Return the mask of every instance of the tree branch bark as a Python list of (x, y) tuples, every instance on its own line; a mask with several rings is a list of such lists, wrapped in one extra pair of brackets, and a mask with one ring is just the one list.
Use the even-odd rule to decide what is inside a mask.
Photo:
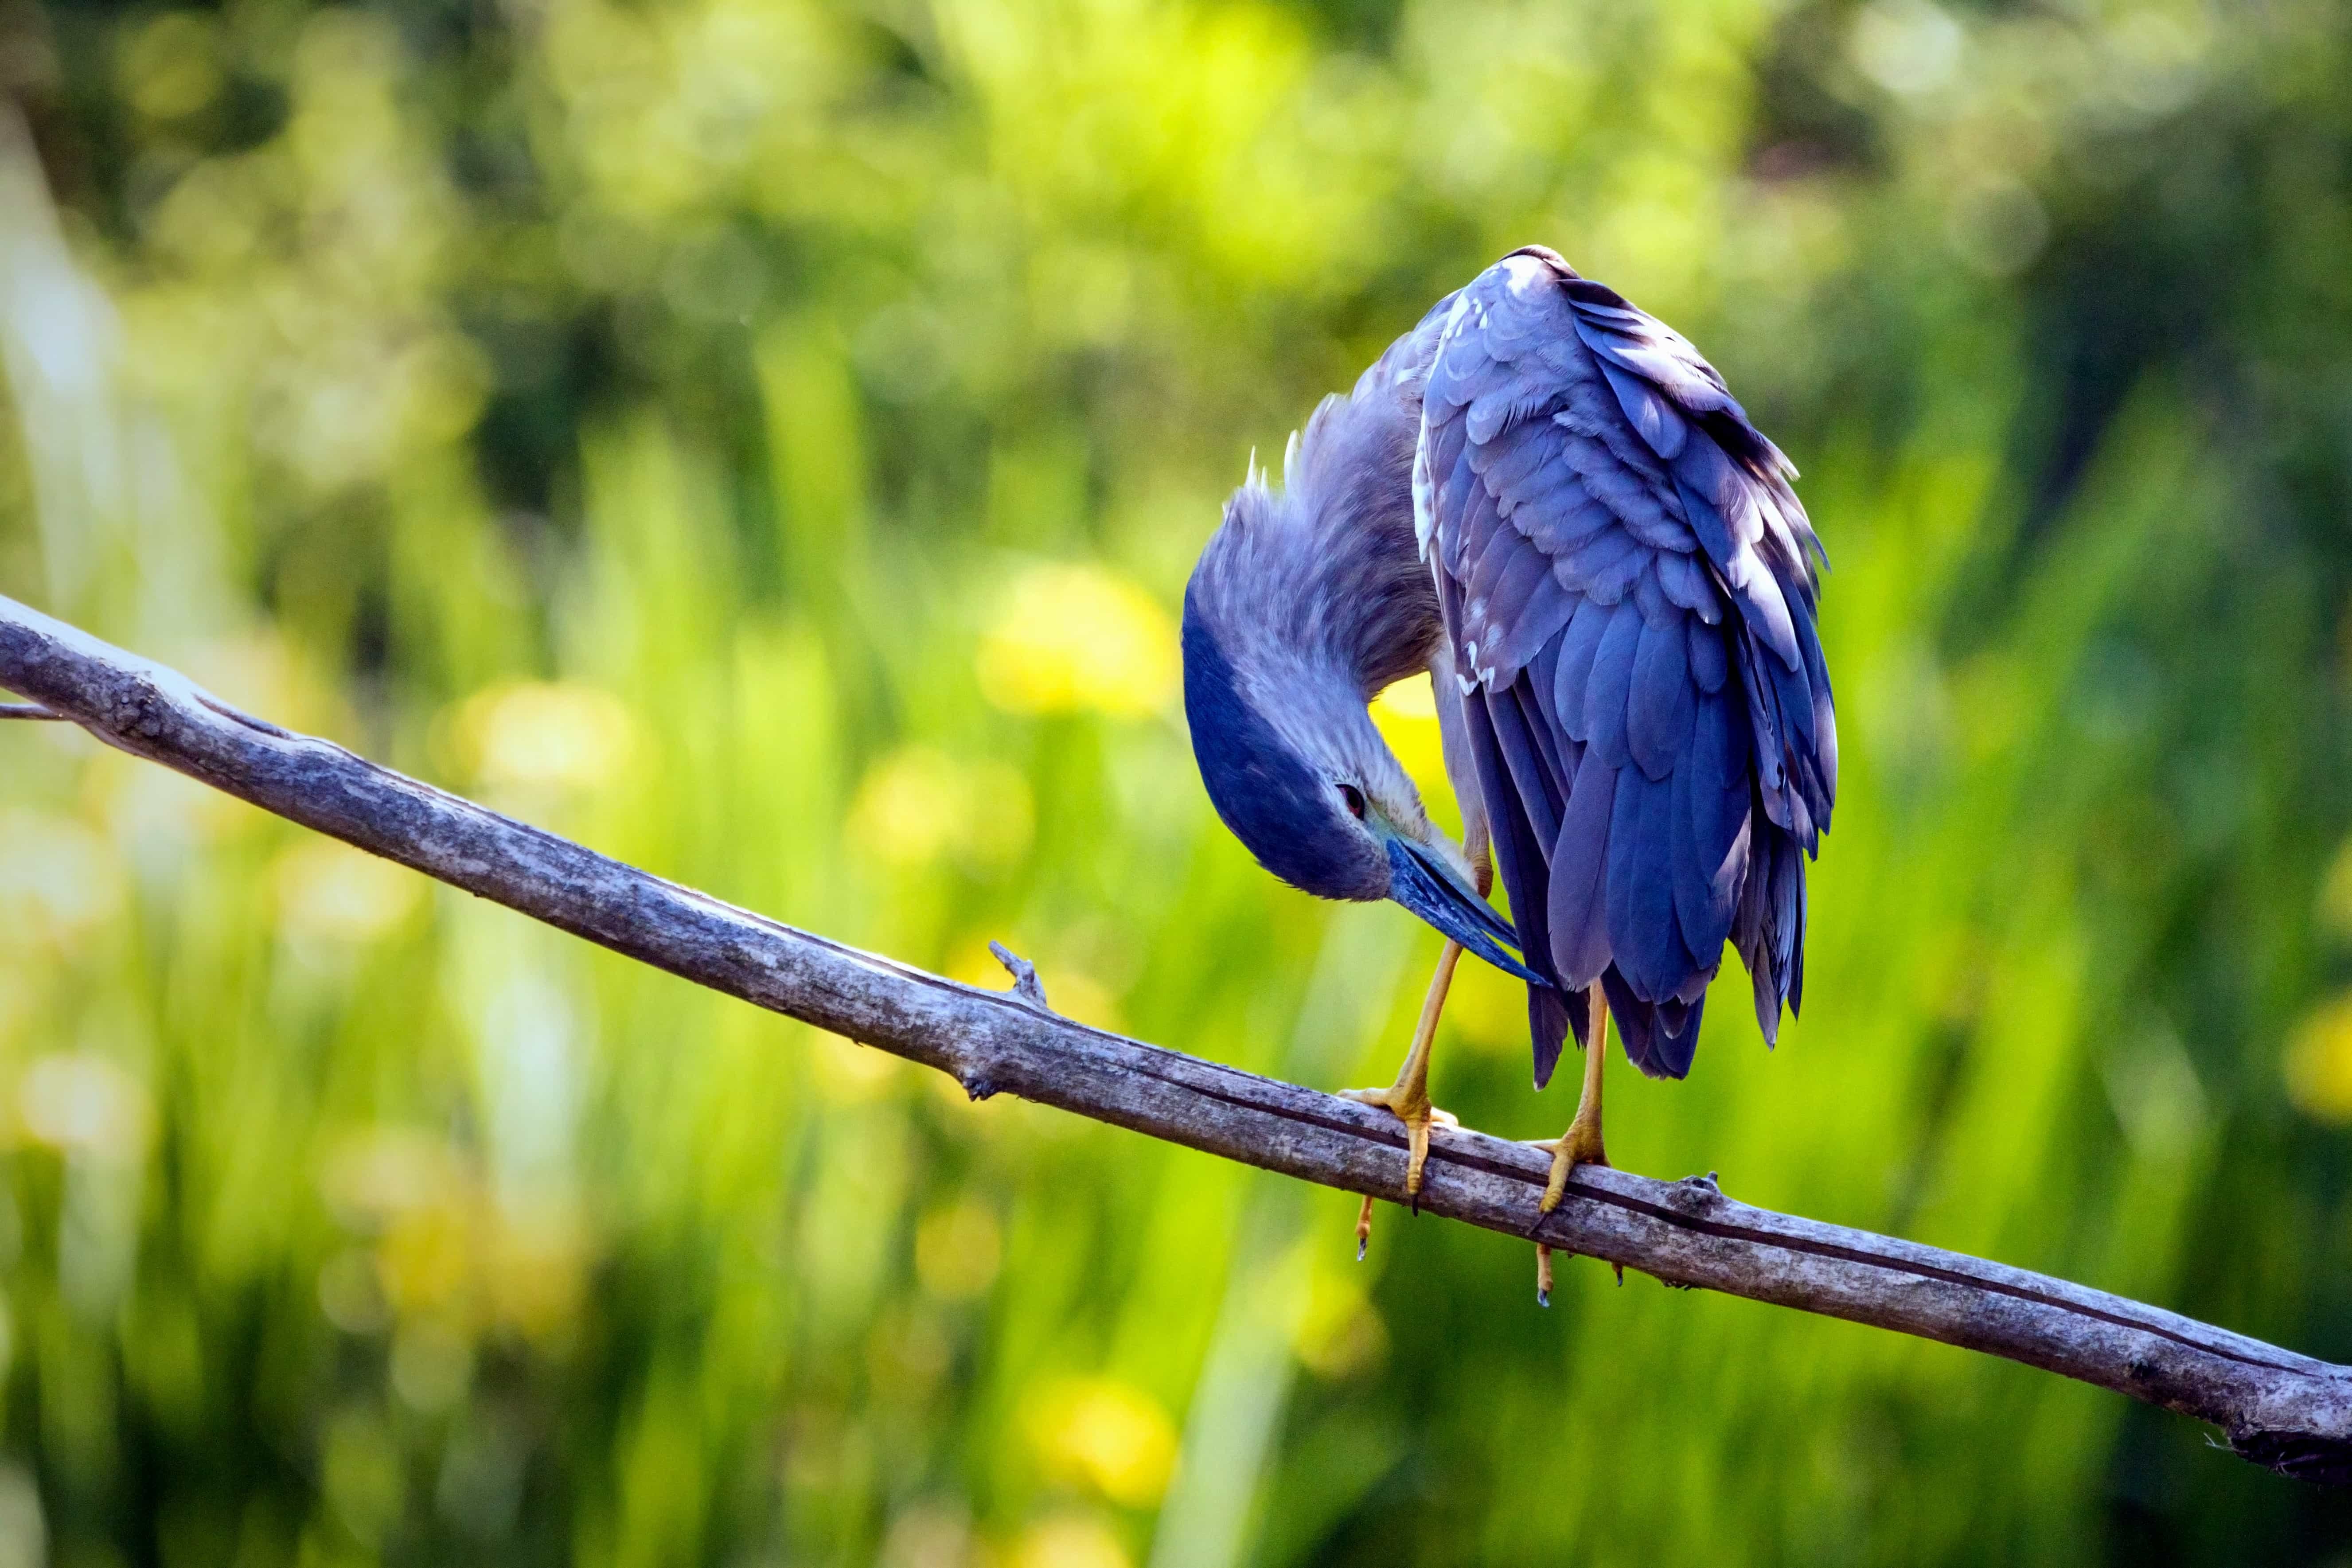
[[(1398, 1122), (1373, 1108), (1087, 1027), (1045, 1010), (1030, 983), (1016, 993), (985, 992), (782, 925), (375, 765), (337, 746), (241, 714), (173, 672), (0, 597), (0, 684), (110, 743), (291, 820), (695, 983), (952, 1075), (976, 1099), (1004, 1092), (1300, 1179), (1402, 1203), (1406, 1140)], [(2129, 1300), (1981, 1259), (1740, 1204), (1701, 1177), (1669, 1183), (1608, 1169), (1580, 1168), (1559, 1209), (1536, 1225), (1549, 1160), (1539, 1150), (1472, 1131), (1440, 1129), (1432, 1142), (1421, 1208), (1691, 1286), (1876, 1326), (2009, 1358), (2187, 1414), (2221, 1427), (2241, 1457), (2291, 1476), (2339, 1486), (2352, 1480), (2352, 1372)]]

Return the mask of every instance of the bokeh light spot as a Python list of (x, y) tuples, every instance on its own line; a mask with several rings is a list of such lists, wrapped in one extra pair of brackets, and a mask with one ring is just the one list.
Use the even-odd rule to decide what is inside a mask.
[(1030, 1432), (1049, 1471), (1064, 1478), (1084, 1480), (1114, 1502), (1139, 1508), (1155, 1503), (1165, 1489), (1177, 1454), (1177, 1433), (1160, 1405), (1139, 1389), (1110, 1377), (1068, 1379), (1049, 1386), (1031, 1408)]
[(580, 789), (597, 784), (626, 763), (635, 746), (636, 725), (625, 704), (608, 692), (576, 682), (519, 682), (493, 688), (468, 699), (457, 714), (454, 733), (460, 759), (472, 774), (492, 786)]
[(1175, 626), (1167, 613), (1140, 587), (1105, 568), (1076, 563), (1036, 566), (1014, 579), (979, 647), (978, 676), (982, 691), (992, 704), (1012, 712), (1043, 714), (1092, 711), (1120, 717), (1139, 717), (1160, 710), (1174, 693), (1179, 670)]
[(861, 783), (847, 816), (848, 837), (888, 865), (908, 871), (927, 867), (950, 855), (978, 875), (998, 871), (1018, 861), (1028, 849), (1034, 828), (1032, 797), (1025, 776), (1001, 762), (961, 762), (933, 747), (915, 744), (892, 752), (877, 762)]
[(321, 939), (355, 946), (376, 939), (401, 922), (422, 902), (424, 881), (418, 875), (391, 862), (324, 838), (309, 838), (293, 845), (278, 857), (272, 869), (281, 925), (289, 936), (305, 942)]
[(985, 1293), (996, 1279), (1001, 1258), (1001, 1233), (993, 1215), (982, 1204), (968, 1198), (926, 1216), (917, 1227), (915, 1260), (918, 1276), (927, 1291), (950, 1300), (970, 1300)]
[(2300, 1022), (2290, 1037), (2283, 1065), (2290, 1099), (2298, 1110), (2315, 1120), (2336, 1125), (2352, 1124), (2352, 992), (2343, 993), (2316, 1007)]
[(1086, 1516), (1068, 1515), (1045, 1520), (1023, 1533), (1012, 1554), (1013, 1568), (1129, 1568), (1130, 1559), (1117, 1537), (1102, 1521)]
[(26, 1069), (18, 1092), (24, 1128), (36, 1140), (55, 1149), (118, 1163), (133, 1163), (143, 1155), (152, 1118), (145, 1087), (122, 1068), (101, 1057), (89, 1054), (58, 1054), (38, 1058)]
[(122, 52), (121, 69), (126, 94), (142, 113), (159, 120), (179, 119), (203, 109), (217, 95), (223, 83), (217, 27), (210, 17), (177, 10), (154, 17), (131, 35)]

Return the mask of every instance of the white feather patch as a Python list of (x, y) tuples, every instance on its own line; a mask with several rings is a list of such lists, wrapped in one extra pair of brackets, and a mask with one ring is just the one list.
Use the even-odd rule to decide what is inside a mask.
[[(1427, 561), (1436, 525), (1433, 476), (1429, 472), (1428, 455), (1429, 416), (1424, 395), (1417, 437), (1412, 475), (1412, 491), (1417, 546), (1422, 558)], [(1450, 311), (1429, 363), (1429, 374), (1433, 374), (1459, 328), (1470, 303), (1466, 289)]]

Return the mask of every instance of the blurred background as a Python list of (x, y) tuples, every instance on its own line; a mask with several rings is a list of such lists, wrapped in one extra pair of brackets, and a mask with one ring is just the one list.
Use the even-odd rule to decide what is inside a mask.
[[(989, 938), (1034, 958), (1057, 1006), (1151, 1040), (1325, 1087), (1389, 1081), (1438, 941), (1396, 909), (1317, 905), (1259, 873), (1206, 808), (1182, 731), (1171, 616), (1224, 493), (1436, 298), (1517, 244), (1540, 240), (1687, 331), (1792, 457), (1833, 563), (1824, 616), (1845, 741), (1841, 812), (1815, 876), (1809, 1013), (1769, 1055), (1734, 999), (1681, 1086), (1612, 1070), (1611, 1149), (1625, 1167), (2089, 1281), (2332, 1359), (2352, 1361), (2352, 10), (2319, 0), (1589, 1), (404, 0), (0, 5), (0, 589), (188, 670), (229, 700), (776, 917), (995, 986)], [(2352, 1506), (2230, 1458), (2197, 1425), (2005, 1363), (1569, 1263), (1547, 1313), (1523, 1245), (1383, 1207), (1366, 1264), (1352, 1261), (1353, 1202), (953, 1084), (589, 949), (46, 725), (0, 734), (0, 1564), (879, 1563), (890, 1568), (1283, 1568), (1307, 1563), (2347, 1563)], [(1532, 1096), (1519, 1002), (1484, 971), (1459, 985), (1435, 1061), (1438, 1101), (1502, 1135), (1556, 1134), (1576, 1075)], [(1425, 685), (1380, 705), (1401, 752), (1438, 781)]]

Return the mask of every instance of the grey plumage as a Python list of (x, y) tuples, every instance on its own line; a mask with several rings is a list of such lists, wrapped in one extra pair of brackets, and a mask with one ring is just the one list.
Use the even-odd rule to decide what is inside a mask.
[[(1793, 472), (1687, 342), (1548, 251), (1530, 247), (1499, 261), (1395, 342), (1346, 398), (1327, 399), (1291, 447), (1280, 493), (1255, 477), (1234, 496), (1187, 590), (1187, 689), (1196, 753), (1221, 814), (1271, 870), (1327, 897), (1388, 897), (1373, 850), (1392, 839), (1441, 857), (1448, 851), (1363, 710), (1382, 685), (1426, 667), (1439, 684), (1448, 766), (1473, 843), (1490, 840), (1525, 955), (1538, 1083), (1548, 1079), (1568, 1029), (1584, 1036), (1583, 988), (1601, 982), (1632, 1060), (1652, 1074), (1681, 1077), (1689, 1067), (1706, 991), (1729, 940), (1748, 967), (1767, 1041), (1801, 1001), (1805, 862), (1830, 825), (1837, 767), (1833, 705), (1814, 619), (1821, 548), (1788, 481)], [(1276, 774), (1286, 780), (1278, 810), (1265, 792)]]

